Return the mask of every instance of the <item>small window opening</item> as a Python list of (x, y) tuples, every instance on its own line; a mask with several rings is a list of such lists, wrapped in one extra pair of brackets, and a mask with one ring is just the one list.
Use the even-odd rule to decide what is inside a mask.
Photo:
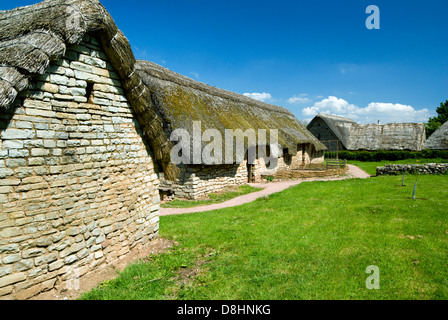
[(87, 85), (86, 89), (86, 93), (85, 97), (87, 98), (87, 102), (89, 103), (93, 103), (93, 91), (94, 83), (92, 82), (88, 82)]
[(292, 156), (293, 155), (289, 154), (289, 150), (288, 148), (284, 148), (283, 151), (283, 157), (285, 164), (290, 165), (291, 165), (292, 161)]

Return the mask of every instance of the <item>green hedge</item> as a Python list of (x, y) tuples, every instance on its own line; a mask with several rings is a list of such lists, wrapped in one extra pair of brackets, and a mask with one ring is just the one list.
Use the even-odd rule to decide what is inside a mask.
[[(377, 162), (383, 160), (389, 160), (391, 161), (409, 159), (428, 159), (437, 158), (448, 159), (448, 150), (434, 150), (412, 151), (386, 151), (382, 150), (376, 151), (351, 151), (346, 150), (342, 151), (339, 151), (339, 159), (354, 160), (368, 162)], [(334, 152), (330, 153), (334, 158)]]

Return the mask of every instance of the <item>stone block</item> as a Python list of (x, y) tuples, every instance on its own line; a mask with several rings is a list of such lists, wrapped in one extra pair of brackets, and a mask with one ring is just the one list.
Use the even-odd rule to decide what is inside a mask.
[(46, 82), (44, 83), (42, 83), (41, 87), (40, 85), (40, 90), (53, 94), (58, 93), (59, 91), (59, 87), (58, 85)]
[(33, 127), (33, 123), (29, 121), (16, 121), (16, 128), (19, 129), (32, 129)]
[(40, 148), (34, 148), (32, 149), (31, 150), (31, 156), (35, 157), (46, 156), (50, 154), (50, 151), (48, 149)]
[[(9, 157), (14, 158), (21, 158), (28, 157), (29, 155), (29, 151), (26, 149), (10, 149), (8, 152)], [(6, 161), (11, 160), (13, 159), (6, 159)], [(24, 158), (23, 160), (25, 160)]]
[(50, 83), (53, 84), (66, 86), (69, 85), (69, 78), (66, 76), (65, 75), (51, 74), (50, 77)]
[(35, 132), (34, 130), (24, 129), (8, 129), (4, 131), (3, 130), (1, 137), (4, 140), (16, 140), (29, 139), (33, 139), (35, 136)]
[(10, 275), (3, 277), (0, 278), (0, 288), (26, 280), (26, 274), (25, 272), (21, 272), (19, 273), (14, 273)]
[(79, 61), (83, 63), (88, 65), (93, 66), (100, 68), (106, 68), (106, 61), (103, 60), (97, 57), (94, 57), (90, 55), (80, 54), (79, 57)]
[(91, 73), (78, 70), (75, 70), (75, 79), (78, 80), (83, 80), (91, 82), (100, 82), (100, 77), (97, 75)]
[(46, 253), (46, 250), (42, 248), (30, 248), (32, 249), (24, 250), (22, 252), (22, 258), (25, 259), (30, 258), (34, 258)]
[(23, 147), (23, 141), (19, 140), (8, 140), (3, 143), (3, 148), (6, 149), (22, 149)]
[[(83, 63), (79, 61), (74, 61), (70, 63), (71, 70), (72, 68), (75, 72), (78, 71), (79, 71), (87, 73), (93, 73), (93, 67), (85, 63)], [(83, 55), (81, 53), (80, 57), (85, 55)], [(75, 76), (76, 78), (76, 75)]]

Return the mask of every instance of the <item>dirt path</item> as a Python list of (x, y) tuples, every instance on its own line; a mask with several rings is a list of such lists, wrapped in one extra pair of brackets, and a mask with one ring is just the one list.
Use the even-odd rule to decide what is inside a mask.
[(232, 199), (221, 203), (190, 208), (159, 208), (160, 216), (181, 214), (199, 212), (204, 212), (219, 209), (236, 206), (251, 202), (261, 197), (282, 191), (288, 188), (299, 184), (303, 182), (314, 181), (320, 181), (343, 180), (353, 178), (360, 178), (364, 179), (370, 177), (368, 173), (353, 165), (348, 165), (348, 174), (342, 177), (324, 178), (311, 178), (296, 180), (290, 180), (277, 182), (263, 183), (250, 183), (251, 186), (264, 189), (260, 191), (241, 196)]

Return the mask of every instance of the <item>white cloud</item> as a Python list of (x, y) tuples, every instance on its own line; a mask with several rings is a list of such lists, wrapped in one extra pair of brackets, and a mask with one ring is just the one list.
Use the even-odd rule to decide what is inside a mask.
[(288, 99), (289, 104), (290, 103), (294, 103), (298, 104), (311, 102), (311, 99), (307, 98), (308, 94), (300, 94), (299, 96), (295, 95), (292, 97)]
[(257, 100), (264, 102), (267, 100), (271, 100), (272, 98), (271, 94), (263, 92), (264, 93), (244, 93), (243, 95), (254, 99)]
[(359, 107), (343, 99), (338, 98), (334, 96), (329, 96), (329, 97), (320, 101), (315, 103), (313, 106), (302, 109), (303, 114), (308, 117), (313, 117), (319, 113), (325, 113), (350, 118), (360, 123), (375, 123), (379, 120), (382, 123), (387, 123), (422, 122), (426, 122), (431, 115), (428, 109), (416, 110), (413, 106), (394, 103), (384, 103), (374, 102), (370, 103), (365, 107)]

